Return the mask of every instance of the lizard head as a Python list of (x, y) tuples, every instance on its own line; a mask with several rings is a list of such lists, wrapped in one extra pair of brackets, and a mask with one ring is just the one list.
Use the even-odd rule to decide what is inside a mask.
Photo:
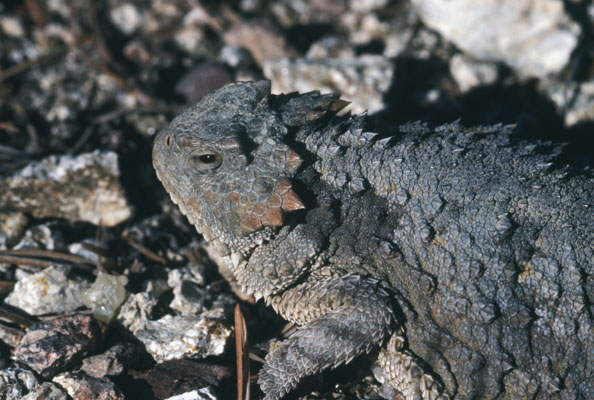
[[(302, 201), (294, 191), (290, 180), (301, 164), (301, 158), (282, 141), (288, 127), (306, 123), (325, 114), (316, 105), (325, 104), (334, 104), (333, 110), (342, 108), (348, 103), (339, 101), (335, 95), (321, 95), (315, 92), (304, 95), (292, 95), (270, 96), (270, 81), (259, 81), (230, 84), (208, 95), (175, 118), (168, 127), (161, 131), (156, 137), (153, 150), (153, 163), (159, 178), (172, 199), (206, 239), (229, 243), (236, 238), (267, 227), (277, 227), (283, 225), (285, 213), (304, 208)], [(302, 97), (309, 96), (311, 102)]]

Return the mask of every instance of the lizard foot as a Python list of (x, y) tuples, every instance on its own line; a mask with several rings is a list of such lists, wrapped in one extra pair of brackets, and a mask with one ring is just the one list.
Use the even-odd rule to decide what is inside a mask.
[(388, 293), (381, 288), (377, 281), (354, 275), (310, 279), (309, 280), (270, 299), (273, 307), (289, 320), (304, 324), (297, 331), (270, 352), (266, 357), (266, 362), (260, 372), (259, 383), (265, 395), (265, 400), (277, 400), (295, 388), (304, 377), (348, 362), (358, 355), (371, 350), (380, 344), (390, 331), (394, 318)]

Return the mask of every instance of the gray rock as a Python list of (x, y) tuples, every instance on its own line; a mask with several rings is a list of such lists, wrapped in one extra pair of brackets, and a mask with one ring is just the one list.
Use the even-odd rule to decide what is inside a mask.
[(224, 323), (223, 313), (220, 309), (203, 313), (197, 316), (175, 316), (167, 315), (156, 321), (149, 321), (142, 330), (136, 331), (135, 336), (144, 343), (147, 350), (157, 362), (182, 358), (187, 356), (198, 357), (205, 357), (211, 355), (219, 355), (223, 353), (228, 339), (232, 331)]
[(347, 59), (298, 59), (293, 61), (288, 59), (272, 60), (265, 61), (263, 68), (264, 75), (272, 81), (272, 92), (277, 94), (297, 91), (306, 92), (318, 90), (323, 93), (334, 92), (341, 93), (344, 99), (352, 102), (351, 110), (356, 113), (365, 111), (374, 112), (381, 110), (384, 106), (382, 98), (384, 92), (389, 89), (393, 74), (392, 65), (386, 57), (380, 56), (362, 56), (357, 58)]
[(10, 177), (0, 180), (0, 208), (30, 213), (36, 217), (44, 218), (49, 217), (65, 218), (74, 221), (86, 221), (97, 225), (114, 226), (130, 217), (132, 211), (125, 198), (123, 190), (119, 182), (119, 170), (117, 156), (114, 152), (95, 151), (74, 157), (69, 155), (51, 156), (38, 162), (33, 162)]
[(25, 395), (38, 386), (38, 381), (34, 374), (30, 370), (22, 368), (8, 368), (0, 370), (0, 399), (5, 400), (20, 400)]
[(71, 312), (83, 306), (83, 294), (85, 290), (89, 288), (89, 283), (85, 281), (77, 281), (67, 278), (71, 268), (67, 266), (61, 266), (57, 265), (45, 269), (39, 272), (27, 276), (19, 280), (12, 291), (5, 300), (7, 304), (17, 307), (32, 315), (41, 315), (53, 313), (66, 313)]
[(466, 52), (479, 59), (504, 62), (524, 76), (539, 77), (558, 72), (567, 64), (572, 51), (576, 47), (580, 30), (577, 24), (571, 21), (565, 12), (563, 2), (559, 0), (485, 0), (481, 1), (467, 0), (444, 1), (440, 0), (412, 0), (413, 5), (425, 23)]
[(117, 317), (117, 321), (121, 323), (125, 328), (129, 329), (133, 333), (143, 329), (150, 319), (150, 317), (158, 301), (151, 293), (145, 292), (130, 295), (127, 300), (123, 304)]
[(174, 269), (169, 272), (168, 279), (168, 285), (173, 288), (174, 299), (170, 303), (171, 308), (183, 314), (193, 315), (204, 311), (204, 306), (203, 302), (204, 296), (204, 289), (199, 287), (204, 285), (204, 278), (202, 274), (203, 270), (200, 266), (185, 266), (185, 267)]
[(69, 398), (66, 393), (59, 388), (55, 385), (49, 382), (43, 382), (43, 383), (27, 394), (20, 400), (68, 400)]

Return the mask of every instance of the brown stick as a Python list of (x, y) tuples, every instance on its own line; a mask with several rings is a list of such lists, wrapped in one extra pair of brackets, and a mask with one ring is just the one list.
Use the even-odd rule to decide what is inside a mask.
[(94, 265), (94, 262), (91, 261), (82, 257), (71, 254), (48, 250), (41, 249), (25, 248), (26, 249), (8, 250), (0, 251), (0, 255), (15, 256), (33, 257), (37, 257), (68, 261), (73, 263), (86, 264)]
[(236, 355), (237, 385), (237, 400), (249, 400), (250, 394), (249, 377), (250, 379), (249, 354), (247, 340), (247, 328), (245, 319), (240, 308), (239, 303), (237, 303), (234, 312), (235, 333)]
[(167, 261), (163, 258), (149, 249), (139, 243), (138, 243), (127, 237), (123, 237), (124, 240), (132, 247), (148, 258), (152, 260), (161, 264), (166, 265)]

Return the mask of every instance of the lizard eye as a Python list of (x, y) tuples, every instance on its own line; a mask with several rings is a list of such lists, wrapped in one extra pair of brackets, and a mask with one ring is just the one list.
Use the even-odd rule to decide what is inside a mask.
[(197, 154), (192, 156), (193, 160), (200, 169), (208, 170), (217, 168), (221, 164), (222, 160), (222, 156), (218, 154), (214, 153), (206, 153), (202, 154)]

